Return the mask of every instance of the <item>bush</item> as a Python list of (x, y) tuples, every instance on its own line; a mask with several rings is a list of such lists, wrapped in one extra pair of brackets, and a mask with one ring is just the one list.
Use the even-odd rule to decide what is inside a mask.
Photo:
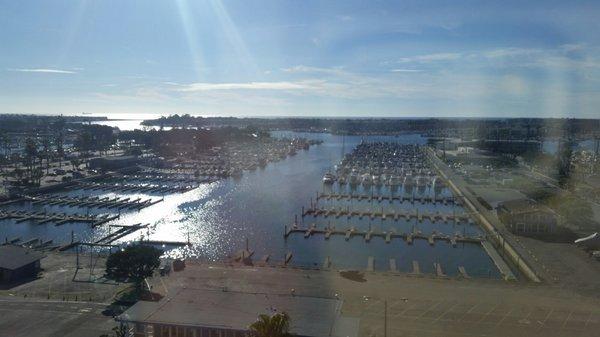
[(106, 273), (108, 277), (117, 280), (126, 280), (135, 282), (139, 286), (144, 279), (153, 275), (154, 270), (158, 268), (160, 264), (160, 256), (164, 252), (151, 246), (139, 245), (133, 245), (112, 254), (108, 257), (106, 264)]

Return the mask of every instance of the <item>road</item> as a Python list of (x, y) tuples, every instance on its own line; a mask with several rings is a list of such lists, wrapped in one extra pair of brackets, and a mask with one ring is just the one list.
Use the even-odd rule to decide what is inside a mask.
[(20, 298), (0, 297), (0, 335), (15, 337), (29, 337), (33, 336), (40, 337), (96, 337), (109, 332), (116, 324), (112, 316), (102, 314), (108, 308), (106, 304), (97, 303), (30, 300)]

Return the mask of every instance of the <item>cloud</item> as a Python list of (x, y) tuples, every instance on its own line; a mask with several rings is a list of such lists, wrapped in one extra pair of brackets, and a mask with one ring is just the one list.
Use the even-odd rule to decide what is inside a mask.
[(415, 69), (392, 69), (391, 72), (396, 73), (416, 73), (421, 72), (421, 70)]
[(220, 91), (227, 90), (291, 90), (306, 89), (307, 85), (300, 82), (289, 82), (284, 81), (280, 82), (255, 82), (221, 83), (193, 83), (180, 87), (175, 91), (186, 92)]
[(40, 68), (19, 68), (15, 69), (7, 69), (10, 71), (20, 72), (37, 73), (46, 73), (65, 74), (73, 74), (78, 73), (75, 71), (58, 69)]
[(330, 68), (319, 67), (300, 65), (287, 68), (283, 68), (282, 71), (290, 73), (318, 73), (331, 74), (342, 75), (346, 73), (340, 67)]
[(402, 58), (398, 61), (401, 63), (414, 63), (412, 62), (421, 63), (425, 63), (443, 61), (451, 61), (459, 59), (462, 55), (459, 53), (435, 53), (433, 54), (420, 55), (409, 57)]
[(338, 20), (347, 22), (349, 21), (353, 21), (354, 19), (354, 17), (349, 15), (338, 15), (337, 18)]

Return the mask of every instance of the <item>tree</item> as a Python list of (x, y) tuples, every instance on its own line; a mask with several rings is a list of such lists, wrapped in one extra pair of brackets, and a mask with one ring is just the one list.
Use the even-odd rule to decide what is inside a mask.
[(62, 167), (62, 161), (64, 158), (64, 136), (62, 132), (62, 131), (57, 134), (56, 135), (54, 139), (54, 143), (59, 161), (59, 167)]
[(571, 168), (571, 163), (573, 155), (573, 151), (572, 149), (574, 145), (572, 141), (568, 140), (560, 143), (558, 153), (558, 177), (559, 185), (564, 188), (568, 187), (570, 182)]
[(50, 147), (51, 145), (50, 140), (48, 136), (46, 136), (42, 139), (43, 157), (46, 162), (46, 174), (50, 173), (49, 172), (50, 162), (50, 155), (51, 151)]
[(6, 133), (2, 132), (0, 134), (0, 142), (2, 146), (3, 150), (3, 155), (6, 159), (7, 164), (10, 160), (10, 146), (11, 144), (9, 136)]
[(26, 163), (28, 170), (29, 174), (29, 178), (32, 179), (33, 177), (33, 168), (35, 164), (35, 160), (37, 156), (38, 152), (37, 149), (37, 145), (34, 139), (29, 137), (28, 137), (25, 142), (25, 155)]
[(81, 163), (80, 159), (74, 158), (70, 160), (71, 165), (74, 170), (79, 168), (79, 166)]
[(111, 335), (107, 334), (103, 334), (99, 336), (101, 337), (126, 337), (130, 336), (129, 329), (126, 324), (122, 323), (121, 323), (117, 326), (113, 327), (112, 332), (114, 333)]
[(112, 254), (108, 257), (106, 264), (106, 273), (108, 277), (118, 280), (128, 280), (134, 282), (137, 288), (141, 288), (141, 284), (145, 278), (152, 276), (155, 269), (159, 267), (160, 263), (160, 256), (164, 252), (151, 246), (141, 245), (133, 245)]
[(259, 315), (258, 320), (250, 325), (251, 336), (258, 337), (283, 337), (292, 336), (289, 332), (289, 325), (290, 319), (288, 313), (282, 312), (284, 313), (277, 313), (271, 316), (264, 314)]
[(92, 138), (91, 134), (87, 131), (83, 131), (78, 134), (77, 137), (74, 142), (74, 146), (80, 153), (80, 158), (83, 154), (83, 156), (87, 156), (89, 152), (92, 148)]

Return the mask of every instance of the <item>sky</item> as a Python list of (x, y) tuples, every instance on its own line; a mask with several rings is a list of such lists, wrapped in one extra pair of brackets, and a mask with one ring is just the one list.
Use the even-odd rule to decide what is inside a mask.
[(391, 1), (322, 1), (114, 0), (93, 1), (75, 0), (0, 0), (0, 113), (77, 114), (85, 113), (118, 117), (176, 113), (212, 116), (326, 116), (349, 117), (563, 117), (600, 118), (600, 1), (594, 1)]

